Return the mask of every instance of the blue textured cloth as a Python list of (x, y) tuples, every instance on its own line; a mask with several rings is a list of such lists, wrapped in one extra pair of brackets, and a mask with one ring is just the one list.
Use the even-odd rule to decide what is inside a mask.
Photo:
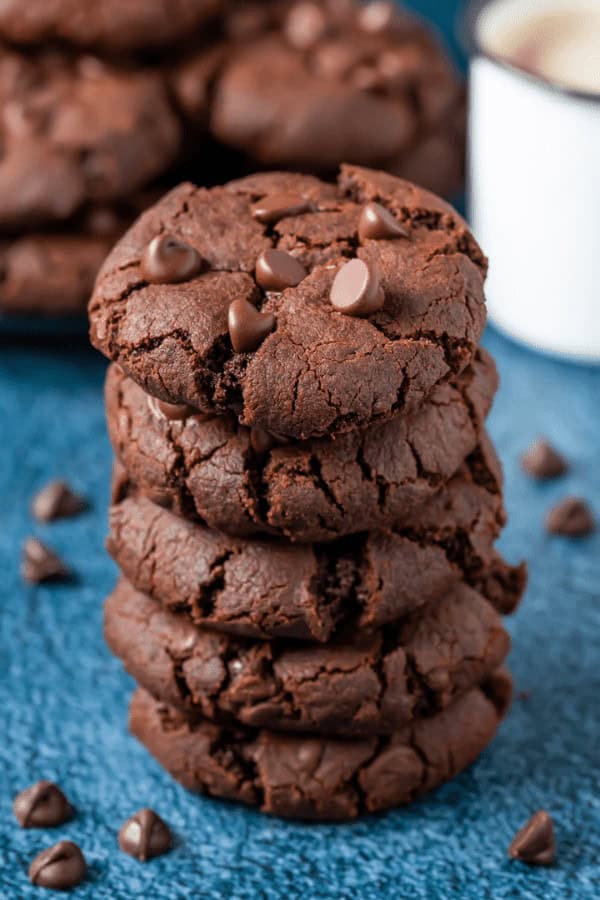
[[(90, 863), (90, 876), (74, 895), (83, 898), (340, 898), (414, 897), (419, 898), (597, 898), (600, 892), (600, 724), (599, 720), (600, 534), (578, 542), (545, 536), (541, 522), (550, 503), (569, 491), (587, 494), (600, 514), (600, 370), (573, 367), (532, 355), (490, 332), (485, 339), (501, 367), (502, 387), (489, 424), (505, 465), (510, 523), (501, 545), (512, 561), (526, 555), (531, 564), (531, 586), (521, 610), (510, 625), (515, 641), (511, 662), (519, 690), (532, 692), (528, 700), (517, 701), (496, 742), (469, 772), (413, 807), (345, 826), (307, 826), (268, 819), (251, 810), (189, 795), (169, 778), (126, 731), (126, 708), (132, 684), (102, 643), (101, 600), (114, 584), (115, 570), (103, 549), (111, 456), (104, 428), (101, 390), (104, 368), (102, 360), (87, 349), (0, 346), (0, 572), (0, 718), (0, 898), (48, 896), (27, 884), (26, 869), (33, 854), (63, 836), (79, 841)], [(79, 811), (73, 822), (52, 831), (20, 830), (11, 814), (12, 796), (41, 776), (58, 780)], [(121, 821), (143, 804), (155, 807), (177, 831), (178, 845), (171, 854), (144, 866), (116, 850), (116, 832)], [(532, 870), (506, 860), (506, 848), (515, 829), (538, 807), (548, 807), (556, 821), (560, 860), (553, 870)], [(37, 534), (64, 555), (80, 577), (73, 585), (25, 587), (18, 574), (19, 546), (28, 534)], [(27, 509), (33, 491), (55, 476), (65, 476), (93, 502), (87, 515), (46, 526), (34, 525)], [(518, 455), (539, 432), (549, 435), (574, 463), (572, 473), (556, 483), (539, 486), (519, 471)]]

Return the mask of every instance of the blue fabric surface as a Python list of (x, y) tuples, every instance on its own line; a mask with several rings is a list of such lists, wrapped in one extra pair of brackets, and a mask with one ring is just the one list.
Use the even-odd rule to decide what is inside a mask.
[[(131, 683), (104, 646), (101, 631), (101, 602), (115, 580), (115, 569), (103, 550), (111, 457), (104, 429), (101, 389), (105, 364), (89, 351), (70, 346), (59, 349), (0, 346), (0, 572), (0, 716), (0, 898), (48, 896), (27, 884), (26, 869), (33, 854), (63, 836), (79, 841), (90, 863), (90, 876), (74, 895), (83, 898), (342, 898), (411, 897), (420, 898), (598, 898), (600, 879), (600, 724), (599, 720), (600, 534), (577, 543), (544, 535), (543, 514), (553, 501), (570, 491), (588, 494), (600, 514), (599, 421), (600, 370), (573, 367), (532, 355), (490, 332), (485, 340), (498, 359), (503, 381), (490, 423), (505, 466), (510, 524), (501, 544), (511, 560), (526, 556), (531, 563), (531, 587), (522, 609), (510, 624), (515, 638), (511, 663), (520, 690), (532, 692), (529, 700), (518, 700), (495, 743), (469, 772), (416, 806), (346, 826), (306, 826), (267, 819), (253, 811), (189, 795), (171, 781), (125, 731), (126, 709)], [(11, 814), (12, 796), (41, 776), (58, 780), (79, 810), (74, 821), (53, 831), (22, 831)], [(116, 850), (116, 829), (127, 815), (143, 804), (155, 806), (179, 835), (174, 853), (143, 866)], [(560, 861), (552, 870), (531, 870), (505, 859), (506, 848), (515, 829), (538, 807), (547, 807), (556, 819)], [(80, 577), (73, 585), (27, 588), (18, 575), (19, 545), (29, 533), (37, 534), (61, 551)], [(79, 518), (41, 527), (33, 524), (27, 508), (33, 491), (52, 477), (65, 475), (92, 500), (92, 510)], [(517, 456), (537, 433), (547, 433), (573, 461), (573, 472), (561, 481), (540, 487), (520, 473)]]

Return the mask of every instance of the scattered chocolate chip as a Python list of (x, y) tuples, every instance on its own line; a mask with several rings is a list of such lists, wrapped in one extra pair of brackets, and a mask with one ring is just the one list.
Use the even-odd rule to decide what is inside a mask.
[(121, 850), (143, 862), (167, 852), (172, 848), (172, 837), (170, 829), (158, 814), (151, 809), (145, 808), (140, 810), (126, 821), (119, 831), (118, 840)]
[(228, 314), (228, 327), (232, 345), (235, 352), (249, 352), (255, 350), (275, 327), (275, 316), (270, 313), (262, 313), (246, 300), (241, 298), (230, 303)]
[(29, 868), (29, 878), (34, 885), (55, 890), (66, 890), (76, 886), (83, 880), (87, 870), (86, 861), (79, 847), (74, 842), (63, 840), (38, 854), (32, 862)]
[(287, 439), (279, 435), (274, 434), (261, 426), (256, 425), (251, 427), (250, 436), (250, 443), (253, 450), (259, 455), (264, 455), (277, 446), (284, 445), (288, 443)]
[(333, 306), (341, 313), (352, 316), (366, 316), (378, 310), (383, 306), (385, 298), (375, 267), (361, 259), (355, 258), (344, 265), (335, 276), (330, 293), (330, 299)]
[(36, 538), (30, 538), (24, 543), (21, 570), (24, 580), (33, 584), (56, 579), (68, 578), (69, 571), (58, 555), (48, 547)]
[(385, 207), (372, 201), (363, 207), (359, 220), (358, 231), (359, 238), (362, 244), (367, 240), (386, 240), (409, 236), (408, 232)]
[(180, 283), (191, 279), (198, 275), (202, 268), (202, 260), (195, 248), (171, 235), (165, 234), (154, 238), (146, 247), (141, 264), (142, 277), (149, 283), (156, 284)]
[(553, 822), (551, 817), (546, 811), (540, 810), (534, 814), (524, 827), (520, 829), (511, 842), (508, 852), (509, 857), (531, 865), (546, 866), (551, 865), (556, 859), (556, 849)]
[(166, 419), (172, 421), (183, 421), (198, 412), (186, 404), (174, 404), (166, 402), (154, 397), (148, 396), (148, 404), (153, 414), (158, 418)]
[(559, 477), (568, 471), (568, 465), (566, 461), (551, 445), (546, 439), (540, 438), (534, 442), (522, 457), (522, 467), (527, 474), (536, 479), (550, 479)]
[(32, 505), (32, 513), (36, 520), (46, 523), (61, 518), (73, 516), (83, 511), (87, 505), (85, 499), (74, 492), (65, 481), (56, 480), (49, 483), (35, 496)]
[(395, 26), (398, 21), (398, 14), (395, 2), (387, 2), (387, 0), (374, 0), (361, 9), (358, 13), (358, 25), (364, 31), (373, 34), (381, 33), (387, 31)]
[(327, 21), (325, 12), (317, 2), (299, 2), (294, 5), (288, 14), (284, 24), (284, 34), (289, 43), (298, 50), (308, 50), (317, 44), (327, 31)]
[(586, 501), (577, 497), (568, 497), (557, 504), (549, 513), (546, 520), (546, 529), (553, 534), (571, 537), (577, 537), (589, 535), (595, 530), (596, 524), (590, 508)]
[(263, 224), (274, 224), (286, 217), (300, 215), (310, 210), (311, 206), (310, 202), (305, 198), (298, 194), (286, 193), (280, 193), (267, 196), (252, 206), (252, 216)]
[(279, 292), (288, 287), (296, 286), (306, 277), (307, 271), (301, 263), (288, 253), (274, 249), (268, 249), (259, 256), (256, 264), (255, 273), (258, 284), (267, 291)]
[(13, 812), (20, 825), (24, 828), (43, 828), (52, 827), (62, 824), (71, 818), (73, 810), (64, 794), (56, 784), (50, 781), (42, 780), (19, 793), (16, 797), (13, 804)]

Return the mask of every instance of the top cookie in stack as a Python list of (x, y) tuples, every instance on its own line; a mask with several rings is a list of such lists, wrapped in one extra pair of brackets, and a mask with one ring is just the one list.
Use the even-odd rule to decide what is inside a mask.
[[(102, 258), (135, 217), (169, 186), (181, 181), (183, 169), (194, 181), (215, 184), (267, 163), (311, 172), (334, 168), (341, 162), (375, 163), (412, 173), (446, 192), (453, 189), (462, 170), (462, 142), (455, 139), (463, 127), (462, 88), (442, 52), (423, 26), (399, 14), (386, 18), (381, 2), (363, 8), (333, 0), (314, 3), (264, 2), (251, 5), (220, 0), (180, 0), (176, 3), (102, 0), (90, 6), (63, 0), (0, 4), (0, 81), (2, 158), (0, 162), (0, 267), (0, 312), (69, 314), (83, 310)], [(342, 55), (354, 46), (354, 60), (331, 74), (313, 66), (313, 57)], [(358, 83), (357, 74), (376, 63), (390, 72), (372, 84)], [(440, 183), (447, 162), (453, 176)], [(426, 148), (437, 145), (437, 158)]]
[(93, 342), (147, 391), (163, 401), (211, 414), (234, 413), (242, 425), (264, 429), (272, 435), (299, 440), (336, 435), (390, 419), (394, 414), (415, 412), (439, 385), (464, 372), (474, 359), (485, 322), (483, 284), (487, 262), (462, 219), (446, 203), (412, 185), (385, 174), (344, 166), (336, 186), (309, 176), (273, 173), (258, 175), (209, 190), (184, 183), (139, 219), (103, 266), (90, 307)]
[(109, 547), (124, 576), (105, 607), (106, 640), (140, 684), (131, 707), (131, 728), (153, 754), (188, 787), (258, 805), (265, 811), (294, 817), (343, 819), (408, 801), (454, 775), (475, 759), (491, 739), (509, 703), (510, 679), (500, 668), (510, 645), (499, 614), (514, 610), (523, 588), (524, 571), (509, 567), (493, 548), (505, 520), (500, 467), (484, 429), (497, 381), (493, 362), (478, 345), (485, 322), (484, 285), (486, 261), (462, 219), (442, 200), (393, 175), (344, 165), (335, 184), (297, 173), (262, 173), (207, 190), (183, 183), (142, 216), (110, 254), (99, 275), (90, 306), (92, 343), (115, 362), (108, 372), (106, 393), (109, 428), (117, 459)]

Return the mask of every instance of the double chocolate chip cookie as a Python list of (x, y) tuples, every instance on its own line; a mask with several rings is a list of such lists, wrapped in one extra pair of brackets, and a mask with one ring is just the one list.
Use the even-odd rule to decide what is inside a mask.
[(261, 811), (283, 817), (313, 820), (346, 820), (408, 803), (452, 778), (472, 763), (492, 740), (510, 702), (510, 678), (501, 670), (433, 717), (419, 719), (390, 736), (348, 740), (342, 738), (288, 735), (261, 729), (224, 727), (198, 716), (190, 717), (156, 700), (140, 687), (134, 695), (130, 712), (130, 729), (154, 756), (187, 789), (260, 807)]
[(460, 217), (441, 200), (390, 175), (344, 166), (335, 186), (307, 176), (276, 174), (257, 175), (210, 191), (184, 183), (140, 218), (109, 256), (100, 273), (90, 305), (92, 343), (114, 361), (145, 390), (159, 400), (213, 414), (234, 413), (242, 425), (259, 427), (276, 436), (298, 440), (335, 435), (418, 409), (438, 385), (460, 374), (472, 363), (485, 322), (483, 287), (486, 260)]
[(431, 30), (420, 20), (393, 2), (354, 3), (349, 0), (301, 0), (297, 2), (245, 4), (244, 17), (236, 10), (226, 18), (226, 36), (215, 60), (215, 49), (202, 49), (183, 63), (175, 81), (175, 92), (191, 122), (206, 121), (212, 135), (223, 145), (237, 149), (251, 170), (257, 167), (283, 168), (330, 176), (342, 162), (381, 168), (447, 196), (461, 188), (464, 166), (465, 97), (462, 82)]
[(355, 531), (358, 517), (364, 530), (389, 527), (418, 509), (449, 479), (476, 448), (497, 387), (497, 374), (489, 355), (479, 350), (471, 366), (453, 381), (439, 385), (414, 414), (371, 425), (364, 431), (346, 432), (333, 441), (324, 438), (292, 443), (274, 439), (260, 429), (241, 426), (232, 414), (220, 417), (197, 414), (190, 408), (174, 410), (147, 394), (117, 366), (110, 367), (106, 384), (106, 403), (109, 432), (114, 450), (135, 488), (183, 515), (231, 535), (242, 536), (264, 533), (283, 536), (294, 541), (327, 541)]
[(23, 53), (3, 49), (0, 55), (0, 101), (3, 111), (0, 133), (2, 148), (0, 163), (0, 230), (8, 234), (57, 222), (64, 222), (92, 202), (107, 203), (130, 195), (160, 173), (176, 158), (180, 139), (180, 125), (173, 111), (162, 79), (150, 70), (119, 67), (92, 57), (67, 55), (51, 50)]
[(393, 733), (419, 717), (432, 716), (479, 683), (503, 663), (509, 649), (509, 639), (498, 613), (478, 594), (463, 584), (417, 614), (383, 630), (349, 633), (322, 647), (287, 641), (253, 642), (198, 628), (184, 618), (164, 612), (160, 606), (122, 580), (105, 607), (105, 633), (108, 644), (134, 678), (156, 698), (186, 712), (196, 713), (223, 724), (352, 737)]
[(373, 628), (393, 622), (465, 582), (483, 594), (502, 613), (514, 611), (524, 587), (524, 570), (508, 566), (492, 546), (505, 520), (499, 485), (493, 472), (477, 453), (457, 474), (413, 519), (392, 531), (368, 532), (324, 545), (293, 545), (283, 541), (235, 539), (181, 518), (142, 497), (127, 497), (123, 484), (118, 487), (122, 498), (111, 510), (111, 532), (108, 547), (118, 565), (135, 587), (154, 598), (165, 608), (188, 616), (193, 622), (238, 635), (270, 638), (279, 636), (326, 641), (342, 627)]

